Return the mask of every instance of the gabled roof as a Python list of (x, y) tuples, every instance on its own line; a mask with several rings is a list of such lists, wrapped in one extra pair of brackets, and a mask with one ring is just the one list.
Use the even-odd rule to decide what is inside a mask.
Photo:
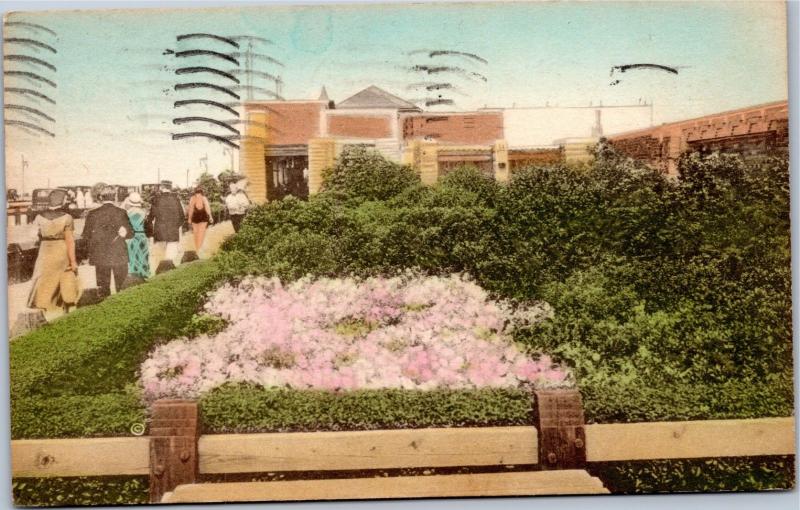
[(420, 111), (420, 108), (409, 102), (387, 92), (373, 85), (344, 100), (336, 105), (337, 109), (357, 108), (372, 109), (376, 108), (380, 109), (384, 108), (389, 109)]

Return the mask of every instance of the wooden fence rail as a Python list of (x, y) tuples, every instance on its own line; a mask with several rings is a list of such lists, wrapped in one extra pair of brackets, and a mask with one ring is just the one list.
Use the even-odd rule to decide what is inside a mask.
[[(327, 499), (588, 493), (606, 492), (601, 482), (583, 470), (588, 462), (754, 456), (795, 454), (795, 421), (793, 417), (752, 419), (584, 425), (578, 391), (536, 391), (534, 426), (403, 429), (389, 430), (201, 435), (196, 402), (160, 401), (153, 406), (150, 437), (14, 440), (11, 445), (13, 477), (58, 477), (125, 475), (150, 475), (151, 502), (224, 501), (228, 498), (255, 500)], [(225, 483), (197, 484), (200, 475), (294, 471), (360, 471), (409, 468), (442, 468), (466, 466), (530, 466), (529, 471), (469, 474), (335, 480), (303, 480), (246, 485)]]
[(758, 419), (631, 423), (621, 424), (595, 424), (586, 426), (587, 462), (648, 460), (653, 459), (684, 459), (714, 457), (740, 457), (770, 455), (789, 455), (795, 453), (795, 417), (781, 418), (762, 418)]
[[(485, 428), (379, 430), (375, 431), (202, 435), (199, 441), (200, 472), (206, 474), (390, 468), (537, 464), (536, 429), (532, 427), (483, 427)], [(753, 456), (795, 454), (794, 417), (778, 418), (586, 425), (587, 462)], [(123, 437), (118, 438), (45, 439), (12, 440), (12, 477), (51, 477), (125, 475), (145, 475), (149, 473), (149, 437)]]
[(200, 473), (209, 474), (284, 471), (325, 471), (471, 466), (534, 464), (538, 463), (537, 432), (534, 427), (490, 427), (486, 428), (443, 428), (333, 432), (213, 435), (201, 436), (199, 443)]

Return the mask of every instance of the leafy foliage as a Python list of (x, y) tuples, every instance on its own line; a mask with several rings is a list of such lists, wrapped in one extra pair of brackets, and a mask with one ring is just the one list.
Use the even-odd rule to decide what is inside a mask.
[(347, 146), (342, 152), (335, 165), (324, 173), (324, 190), (341, 192), (348, 195), (360, 197), (370, 200), (385, 200), (395, 195), (407, 187), (419, 182), (419, 178), (411, 167), (398, 165), (383, 158), (379, 153), (360, 146)]
[(136, 380), (136, 371), (154, 344), (172, 337), (189, 323), (200, 305), (205, 294), (214, 287), (222, 275), (213, 262), (195, 262), (155, 277), (146, 285), (135, 286), (108, 298), (98, 305), (81, 309), (17, 339), (10, 344), (11, 393), (13, 400), (31, 396), (48, 396), (114, 393)]
[[(202, 295), (223, 278), (236, 279), (248, 274), (276, 275), (287, 282), (304, 276), (391, 275), (412, 267), (434, 275), (465, 271), (497, 296), (519, 300), (544, 299), (554, 306), (555, 317), (521, 331), (516, 338), (531, 349), (552, 352), (574, 369), (589, 421), (610, 422), (786, 416), (793, 410), (789, 219), (789, 168), (787, 158), (742, 159), (731, 155), (682, 156), (679, 179), (673, 180), (617, 156), (602, 144), (592, 166), (531, 167), (517, 171), (508, 185), (500, 186), (469, 168), (455, 170), (434, 187), (422, 187), (413, 172), (361, 148), (350, 148), (328, 173), (324, 192), (305, 201), (289, 198), (254, 208), (215, 263), (196, 263), (164, 275), (14, 341), (11, 345), (12, 431), (13, 438), (121, 434), (144, 413), (134, 394), (123, 390), (152, 346), (181, 332), (198, 333), (217, 326), (196, 314)], [(227, 385), (202, 397), (205, 432), (361, 429), (399, 427), (505, 425), (532, 423), (530, 397), (522, 390), (314, 392)], [(604, 464), (593, 468), (614, 491), (629, 492), (765, 489), (792, 487), (794, 474), (791, 457), (756, 459), (686, 460)], [(141, 501), (142, 487), (126, 480), (110, 487), (95, 479), (83, 481), (63, 480), (15, 480), (15, 501)]]
[(145, 410), (141, 398), (133, 391), (121, 391), (120, 392), (94, 395), (68, 395), (52, 397), (36, 396), (26, 396), (13, 399), (11, 403), (11, 439), (126, 436), (131, 434), (131, 426), (145, 423)]
[[(405, 177), (405, 170), (361, 149), (351, 152), (330, 173), (325, 191), (305, 202), (289, 199), (256, 208), (237, 237), (227, 243), (219, 263), (232, 273), (276, 275), (288, 281), (309, 274), (320, 276), (391, 274), (413, 266), (431, 274), (468, 271), (483, 287), (503, 297), (521, 300), (542, 299), (554, 305), (555, 318), (521, 332), (517, 338), (534, 349), (555, 353), (576, 369), (578, 383), (598, 419), (676, 419), (709, 415), (726, 417), (785, 414), (791, 410), (791, 331), (788, 161), (783, 157), (747, 160), (731, 155), (686, 155), (680, 160), (680, 178), (672, 179), (616, 155), (609, 147), (601, 145), (592, 166), (529, 167), (515, 172), (509, 185), (501, 186), (469, 168), (457, 169), (431, 188)], [(638, 396), (635, 406), (619, 388)], [(707, 395), (713, 403), (701, 402), (692, 395)], [(748, 402), (737, 395), (759, 396)], [(684, 403), (670, 409), (669, 400)]]
[(249, 385), (228, 385), (213, 390), (201, 398), (200, 405), (203, 418), (203, 433), (232, 433), (286, 431), (341, 430), (365, 430), (369, 429), (519, 425), (533, 423), (531, 393), (515, 388), (467, 390), (358, 390), (338, 393), (320, 390), (267, 389)]
[(145, 504), (149, 502), (149, 482), (146, 476), (120, 476), (116, 477), (28, 478), (15, 478), (12, 482), (12, 493), (15, 506), (89, 506), (126, 505)]
[(589, 471), (603, 480), (604, 484), (612, 493), (633, 494), (672, 492), (753, 491), (775, 489), (792, 489), (795, 484), (795, 465), (793, 456), (782, 457), (701, 459), (693, 460), (657, 460), (642, 462), (620, 462), (596, 464), (590, 465)]

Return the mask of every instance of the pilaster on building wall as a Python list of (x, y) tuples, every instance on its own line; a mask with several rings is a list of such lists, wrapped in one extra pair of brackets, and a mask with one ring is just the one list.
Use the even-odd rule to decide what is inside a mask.
[(334, 139), (330, 138), (315, 138), (308, 141), (308, 152), (309, 176), (308, 180), (309, 194), (315, 194), (320, 192), (323, 182), (323, 171), (327, 168), (334, 166), (336, 155), (336, 143)]
[(248, 183), (248, 195), (255, 204), (264, 204), (267, 200), (267, 182), (265, 152), (265, 146), (268, 142), (267, 137), (267, 113), (258, 111), (247, 112), (247, 134), (240, 144), (240, 171), (246, 176)]
[(497, 140), (493, 147), (493, 167), (495, 180), (500, 183), (507, 183), (510, 179), (510, 170), (508, 145), (505, 140)]
[(567, 139), (562, 142), (564, 162), (567, 163), (589, 163), (594, 160), (593, 149), (600, 139), (596, 138), (583, 138), (579, 139)]
[(438, 156), (438, 144), (433, 141), (427, 141), (423, 140), (419, 142), (419, 148), (418, 165), (415, 167), (419, 173), (421, 182), (425, 185), (433, 185), (437, 182), (439, 173)]

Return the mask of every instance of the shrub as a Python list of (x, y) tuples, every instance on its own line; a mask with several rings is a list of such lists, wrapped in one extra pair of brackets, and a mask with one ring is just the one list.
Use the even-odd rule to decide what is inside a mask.
[(12, 483), (12, 493), (15, 506), (89, 506), (126, 505), (145, 504), (149, 502), (149, 479), (145, 476), (119, 476), (115, 477), (33, 478), (15, 478)]
[(65, 395), (52, 397), (38, 396), (25, 396), (13, 398), (11, 402), (11, 439), (126, 436), (132, 435), (131, 426), (138, 424), (144, 424), (146, 411), (140, 397), (131, 391), (95, 395)]
[(704, 459), (662, 460), (589, 464), (590, 473), (601, 478), (604, 484), (612, 493), (635, 494), (677, 492), (757, 491), (775, 489), (792, 489), (795, 484), (795, 465), (793, 456), (781, 456), (777, 457), (763, 457)]
[(520, 425), (533, 423), (531, 396), (529, 392), (514, 388), (466, 390), (433, 390), (425, 391), (384, 389), (335, 392), (316, 390), (267, 389), (250, 385), (226, 385), (206, 394), (199, 400), (203, 419), (203, 433), (229, 433), (334, 430), (361, 430), (391, 428), (457, 427)]
[[(660, 388), (666, 400), (673, 390), (682, 393), (695, 385), (701, 395), (708, 390), (741, 391), (750, 384), (761, 398), (748, 406), (731, 394), (715, 403), (714, 413), (752, 415), (754, 410), (787, 410), (792, 396), (783, 389), (792, 376), (788, 175), (786, 158), (746, 162), (735, 156), (686, 156), (680, 161), (681, 178), (674, 181), (603, 148), (592, 166), (527, 167), (516, 172), (507, 186), (499, 186), (468, 167), (455, 170), (431, 188), (405, 181), (400, 167), (370, 159), (365, 152), (338, 167), (336, 185), (305, 203), (295, 201), (263, 207), (247, 226), (247, 240), (228, 244), (223, 259), (228, 270), (286, 277), (391, 274), (413, 267), (430, 274), (467, 271), (481, 286), (502, 297), (520, 300), (543, 299), (555, 305), (555, 318), (518, 338), (545, 352), (556, 352), (577, 370), (578, 384), (584, 389), (641, 385)], [(361, 180), (370, 164), (395, 175), (391, 192), (372, 192)], [(670, 414), (654, 396), (643, 410), (628, 407), (629, 416)], [(294, 252), (280, 244), (290, 236), (294, 245), (307, 248)], [(607, 415), (624, 415), (624, 396), (622, 403)]]
[(411, 167), (398, 165), (383, 158), (378, 152), (359, 146), (347, 146), (341, 153), (333, 167), (326, 170), (323, 176), (323, 189), (342, 192), (349, 196), (362, 198), (368, 200), (385, 200), (400, 193), (405, 189), (418, 183), (419, 179), (416, 173)]
[(213, 262), (195, 262), (155, 277), (148, 284), (133, 287), (108, 298), (98, 305), (81, 309), (13, 341), (10, 346), (11, 393), (13, 399), (36, 395), (48, 396), (109, 393), (120, 390), (135, 380), (137, 369), (153, 345), (163, 339), (169, 339), (189, 323), (201, 304), (205, 294), (215, 286), (222, 275)]

